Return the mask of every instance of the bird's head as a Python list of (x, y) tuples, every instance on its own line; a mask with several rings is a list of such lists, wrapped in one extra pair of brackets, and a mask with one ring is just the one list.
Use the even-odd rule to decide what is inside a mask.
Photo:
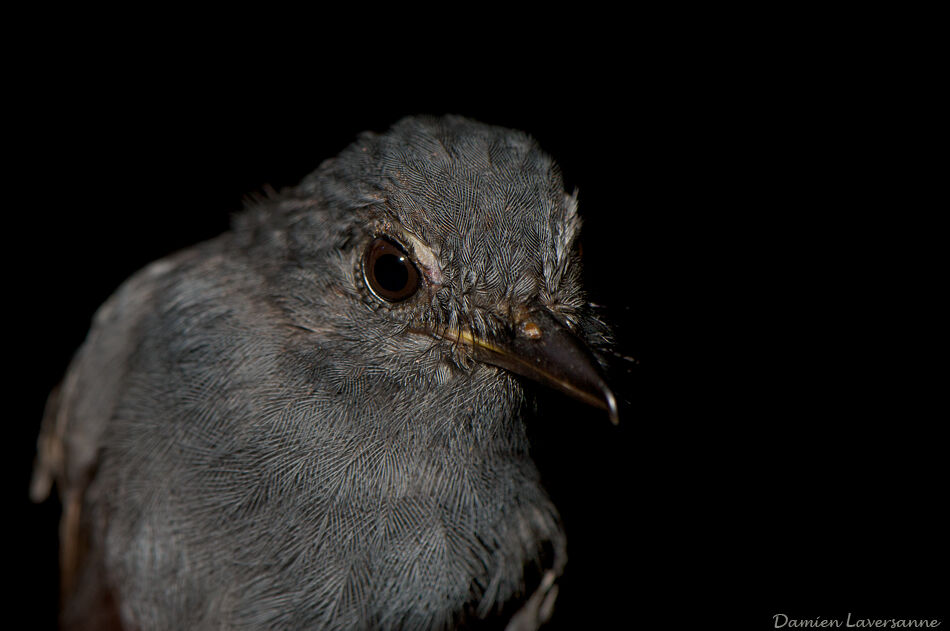
[(384, 134), (367, 133), (273, 203), (246, 214), (240, 229), (261, 247), (280, 249), (281, 302), (293, 322), (383, 369), (399, 371), (418, 386), (435, 387), (458, 374), (480, 371), (508, 380), (511, 372), (546, 384), (608, 411), (616, 422), (616, 402), (600, 371), (596, 350), (609, 344), (608, 328), (592, 313), (583, 290), (577, 240), (580, 227), (576, 195), (566, 193), (557, 165), (528, 135), (459, 117), (415, 118), (401, 120)]

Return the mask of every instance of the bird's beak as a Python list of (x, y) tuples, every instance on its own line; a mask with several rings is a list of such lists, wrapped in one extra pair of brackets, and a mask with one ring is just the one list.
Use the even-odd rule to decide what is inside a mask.
[(597, 363), (587, 345), (544, 309), (539, 309), (522, 318), (513, 332), (503, 336), (486, 339), (475, 336), (467, 329), (451, 334), (442, 334), (444, 338), (456, 340), (472, 347), (475, 360), (497, 366), (557, 389), (586, 403), (606, 410), (612, 423), (618, 424), (618, 412), (615, 396), (604, 380)]

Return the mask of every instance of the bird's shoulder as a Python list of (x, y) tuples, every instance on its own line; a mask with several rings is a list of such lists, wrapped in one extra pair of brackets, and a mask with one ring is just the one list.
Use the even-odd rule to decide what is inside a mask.
[(30, 495), (34, 501), (42, 501), (48, 496), (54, 483), (59, 484), (61, 496), (86, 484), (95, 464), (102, 432), (110, 416), (127, 371), (129, 356), (133, 353), (142, 334), (143, 323), (150, 314), (154, 313), (161, 294), (185, 271), (207, 266), (221, 249), (220, 244), (209, 242), (151, 263), (127, 279), (94, 314), (88, 335), (72, 359), (63, 378), (48, 397), (40, 430)]

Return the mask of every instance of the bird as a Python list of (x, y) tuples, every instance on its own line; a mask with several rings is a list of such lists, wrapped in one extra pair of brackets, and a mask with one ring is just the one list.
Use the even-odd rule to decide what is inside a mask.
[(222, 235), (155, 261), (129, 278), (96, 312), (89, 333), (46, 403), (30, 492), (40, 502), (56, 488), (63, 507), (60, 525), (61, 626), (65, 629), (536, 629), (550, 619), (568, 555), (563, 524), (530, 454), (527, 428), (537, 383), (588, 403), (590, 412), (617, 421), (617, 400), (604, 375), (614, 335), (588, 299), (582, 281), (577, 190), (567, 193), (559, 165), (526, 133), (455, 115), (407, 116), (381, 132), (365, 132), (293, 187), (251, 197)]

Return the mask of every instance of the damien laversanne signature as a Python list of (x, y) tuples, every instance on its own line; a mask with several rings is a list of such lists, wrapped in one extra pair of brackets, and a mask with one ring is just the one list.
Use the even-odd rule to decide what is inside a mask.
[(807, 619), (800, 619), (792, 618), (782, 612), (773, 616), (774, 628), (833, 628), (837, 627), (850, 628), (885, 628), (889, 629), (906, 628), (935, 628), (941, 626), (942, 622), (936, 619), (861, 618), (853, 616), (849, 611), (845, 619), (819, 617)]

